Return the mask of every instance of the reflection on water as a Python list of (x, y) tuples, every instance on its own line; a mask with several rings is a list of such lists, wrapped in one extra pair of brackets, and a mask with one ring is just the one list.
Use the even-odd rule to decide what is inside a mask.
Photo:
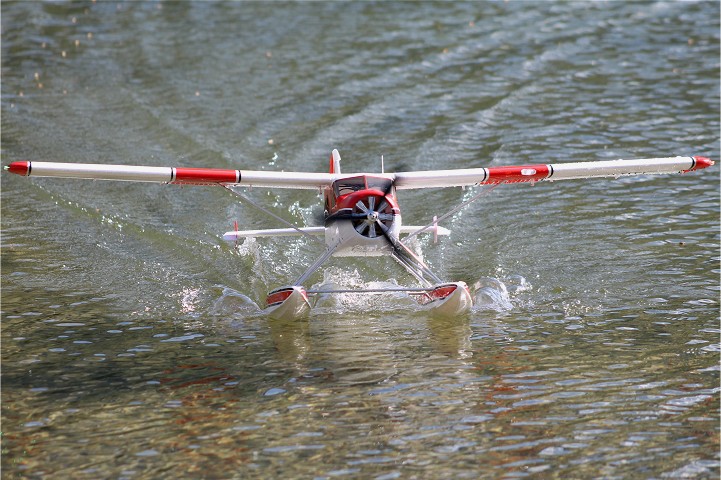
[[(321, 296), (309, 321), (289, 324), (265, 319), (259, 306), (269, 289), (293, 281), (321, 252), (305, 239), (259, 239), (228, 247), (219, 237), (237, 219), (242, 228), (273, 228), (265, 215), (236, 202), (222, 189), (13, 178), (2, 174), (2, 470), (7, 478), (493, 478), (526, 476), (584, 478), (719, 478), (719, 184), (715, 171), (678, 176), (499, 187), (447, 221), (452, 234), (435, 245), (429, 237), (416, 240), (426, 262), (444, 278), (466, 281), (477, 303), (468, 317), (444, 320), (427, 315), (407, 294)], [(325, 171), (330, 149), (340, 148), (345, 171), (378, 171), (384, 154), (386, 171), (695, 154), (719, 158), (719, 5), (713, 2), (591, 3), (303, 3), (284, 5), (257, 3), (16, 3), (2, 5), (2, 97), (3, 163), (23, 159), (301, 171)], [(410, 281), (387, 259), (335, 259), (310, 281), (317, 285), (406, 285)], [(405, 222), (420, 225), (476, 194), (477, 189), (399, 192)], [(320, 202), (316, 192), (252, 190), (246, 194), (295, 224), (314, 224)]]
[[(310, 321), (285, 324), (267, 320), (216, 316), (215, 325), (196, 328), (191, 319), (167, 321), (149, 317), (127, 322), (106, 300), (71, 297), (65, 305), (36, 305), (35, 315), (5, 315), (16, 338), (5, 338), (3, 352), (4, 418), (7, 428), (3, 446), (10, 452), (25, 452), (6, 464), (19, 472), (51, 472), (58, 475), (157, 475), (171, 467), (218, 477), (235, 470), (259, 474), (286, 466), (293, 459), (297, 475), (344, 471), (406, 475), (432, 468), (438, 474), (470, 475), (479, 468), (473, 458), (484, 457), (490, 471), (547, 471), (559, 461), (573, 465), (574, 474), (596, 476), (601, 469), (632, 472), (638, 463), (665, 466), (664, 459), (683, 456), (709, 441), (706, 432), (715, 425), (717, 390), (702, 379), (718, 374), (704, 359), (703, 351), (714, 344), (692, 339), (681, 354), (666, 341), (667, 330), (629, 309), (615, 321), (591, 315), (577, 318), (483, 313), (458, 321), (413, 317), (318, 315)], [(705, 476), (714, 468), (710, 460), (689, 460), (683, 468)], [(48, 463), (53, 452), (63, 454), (63, 463)], [(8, 307), (21, 312), (11, 296)], [(567, 329), (576, 321), (583, 329)], [(80, 447), (85, 455), (72, 454)]]

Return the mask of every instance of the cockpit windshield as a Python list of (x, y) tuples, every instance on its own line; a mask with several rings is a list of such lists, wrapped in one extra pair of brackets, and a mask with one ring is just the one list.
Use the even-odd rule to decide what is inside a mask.
[(335, 192), (336, 196), (340, 196), (349, 194), (366, 188), (365, 183), (365, 178), (361, 176), (355, 177), (342, 179), (335, 182)]
[(346, 195), (360, 190), (369, 189), (379, 190), (383, 192), (389, 192), (392, 186), (392, 181), (389, 179), (380, 177), (358, 176), (359, 177), (354, 177), (337, 180), (334, 184), (334, 188), (336, 197)]
[(377, 177), (366, 177), (367, 185), (367, 189), (376, 189), (381, 191), (385, 193), (390, 191), (392, 185), (392, 181), (390, 179)]

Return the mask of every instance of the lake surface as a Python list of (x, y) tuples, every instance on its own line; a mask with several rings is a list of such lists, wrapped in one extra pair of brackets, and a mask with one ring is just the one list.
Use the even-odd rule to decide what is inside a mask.
[[(23, 178), (2, 174), (2, 465), (3, 478), (518, 478), (719, 478), (719, 166), (692, 174), (500, 186), (444, 223), (453, 233), (436, 244), (424, 237), (413, 244), (441, 277), (472, 284), (477, 304), (467, 317), (441, 320), (428, 316), (404, 296), (344, 297), (321, 301), (307, 322), (284, 324), (264, 318), (258, 307), (269, 289), (292, 282), (321, 251), (305, 238), (249, 240), (235, 248), (220, 239), (236, 220), (246, 229), (284, 226), (218, 188)], [(78, 3), (2, 2), (2, 162), (33, 160), (324, 172), (331, 149), (339, 148), (345, 171), (379, 171), (382, 154), (388, 171), (693, 155), (719, 159), (719, 4), (715, 2), (465, 2), (461, 3)], [(409, 279), (388, 259), (335, 259), (309, 282), (355, 286), (370, 282), (409, 284)], [(322, 212), (316, 192), (254, 189), (246, 194), (296, 225), (315, 224)], [(477, 193), (477, 188), (399, 192), (405, 223), (423, 224)]]

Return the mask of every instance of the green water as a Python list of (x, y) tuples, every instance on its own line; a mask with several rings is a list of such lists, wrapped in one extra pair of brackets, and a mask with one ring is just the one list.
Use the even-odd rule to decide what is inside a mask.
[[(305, 238), (261, 239), (233, 247), (219, 237), (237, 221), (245, 229), (283, 227), (220, 189), (2, 176), (2, 478), (619, 478), (719, 478), (719, 167), (685, 175), (501, 186), (445, 223), (453, 233), (436, 244), (426, 237), (415, 245), (439, 276), (473, 285), (477, 304), (467, 318), (437, 320), (418, 310), (409, 298), (348, 296), (321, 301), (307, 322), (283, 324), (262, 317), (257, 306), (271, 288), (292, 282), (322, 252)], [(387, 171), (687, 155), (719, 157), (719, 4), (715, 2), (553, 3), (549, 2), (345, 3), (2, 2), (2, 161), (35, 160), (324, 172), (331, 149), (339, 148), (346, 171), (379, 171), (381, 154)], [(388, 259), (335, 259), (311, 283), (409, 282)], [(404, 222), (422, 225), (476, 193), (475, 189), (400, 191)], [(322, 209), (316, 192), (252, 190), (246, 194), (297, 225), (316, 223)]]

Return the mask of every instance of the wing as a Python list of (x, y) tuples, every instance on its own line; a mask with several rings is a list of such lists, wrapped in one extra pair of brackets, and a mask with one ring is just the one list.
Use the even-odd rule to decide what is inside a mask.
[(598, 161), (552, 164), (544, 164), (449, 170), (444, 170), (409, 172), (400, 172), (395, 174), (395, 184), (398, 189), (405, 189), (462, 186), (486, 184), (513, 183), (608, 177), (616, 177), (628, 175), (650, 174), (682, 173), (712, 166), (714, 162), (704, 157), (682, 157), (678, 157), (626, 160)]
[[(463, 169), (409, 172), (375, 175), (394, 179), (397, 189), (404, 189), (465, 186), (484, 184), (513, 183), (608, 177), (617, 177), (627, 175), (677, 173), (687, 172), (712, 166), (714, 162), (703, 156), (601, 161)], [(304, 189), (317, 189), (330, 186), (337, 179), (362, 173), (341, 175), (336, 173), (282, 172), (204, 168), (161, 167), (68, 163), (17, 161), (6, 167), (9, 172), (25, 176), (52, 177), (151, 182), (192, 185), (228, 185)]]
[(193, 185), (229, 185), (305, 189), (316, 189), (328, 186), (341, 175), (326, 173), (288, 172), (278, 172), (201, 168), (161, 167), (93, 164), (19, 161), (12, 163), (6, 168), (9, 172), (25, 176), (71, 178), (163, 183)]

